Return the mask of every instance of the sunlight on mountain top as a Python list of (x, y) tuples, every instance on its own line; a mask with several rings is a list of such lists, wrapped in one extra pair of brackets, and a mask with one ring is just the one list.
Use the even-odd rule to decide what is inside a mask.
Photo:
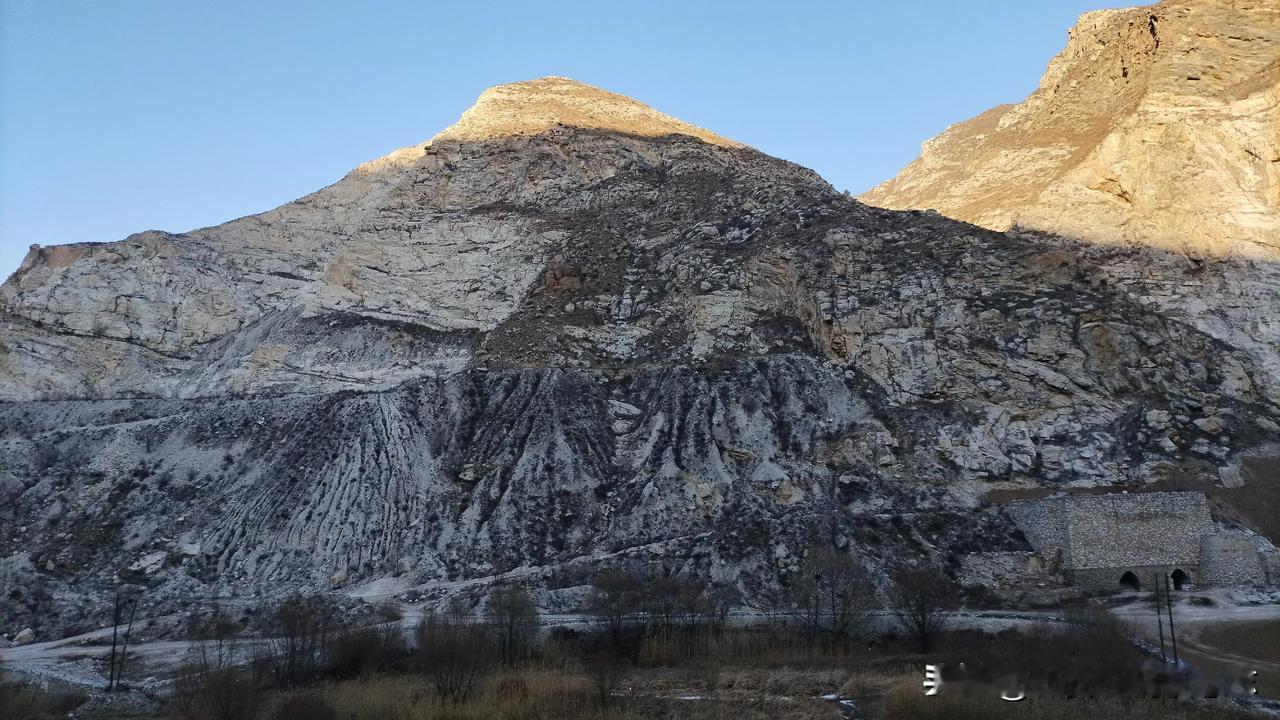
[(475, 104), (462, 115), (458, 122), (436, 135), (433, 139), (479, 140), (540, 133), (559, 125), (652, 137), (676, 134), (688, 135), (709, 143), (725, 147), (742, 147), (741, 144), (659, 112), (635, 100), (563, 77), (546, 77), (534, 80), (495, 86), (483, 92)]

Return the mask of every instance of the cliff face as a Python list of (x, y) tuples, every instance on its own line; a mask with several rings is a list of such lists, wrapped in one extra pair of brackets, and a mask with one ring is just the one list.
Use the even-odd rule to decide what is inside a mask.
[[(736, 584), (754, 598), (776, 597), (812, 544), (837, 544), (876, 567), (914, 557), (954, 570), (971, 553), (1026, 548), (1005, 514), (981, 500), (988, 490), (1144, 484), (1166, 478), (1238, 473), (1241, 455), (1280, 438), (1275, 343), (1262, 326), (1276, 316), (1276, 285), (1240, 285), (1172, 253), (994, 232), (932, 214), (874, 209), (837, 193), (814, 174), (596, 89), (556, 78), (493, 89), (451, 131), (358, 168), (337, 184), (273, 211), (182, 235), (147, 232), (116, 243), (37, 248), (0, 291), (0, 521), (0, 571), (25, 587), (45, 583), (67, 607), (98, 603), (115, 576), (147, 585), (158, 608), (211, 596), (272, 595), (297, 586), (357, 592), (452, 591), (502, 575), (533, 579), (570, 599), (584, 569), (618, 557)], [(1232, 298), (1252, 304), (1203, 321), (1184, 314), (1190, 298)]]
[(1280, 260), (1280, 5), (1262, 0), (1165, 0), (1153, 6), (1086, 13), (1071, 32), (1066, 49), (1051, 62), (1038, 89), (1021, 104), (997, 107), (925, 143), (920, 157), (894, 178), (862, 196), (867, 203), (890, 208), (928, 208), (1000, 231), (1016, 225), (1103, 243), (1139, 243), (1172, 250), (1198, 259), (1234, 256)]
[[(668, 211), (660, 232), (686, 233), (713, 194), (723, 189), (770, 204), (779, 193), (829, 194), (829, 187), (810, 171), (751, 151), (625, 98), (558, 77), (490, 89), (456, 124), (425, 144), (402, 149), (358, 168), (334, 185), (273, 211), (178, 236), (155, 231), (137, 234), (119, 243), (34, 248), (0, 293), (7, 339), (0, 360), (0, 400), (58, 397), (197, 396), (213, 393), (392, 387), (409, 378), (455, 372), (468, 364), (479, 338), (510, 319), (552, 265), (567, 273), (582, 259), (565, 256), (578, 245), (618, 245), (600, 252), (616, 255), (638, 230), (589, 227), (600, 209), (636, 202), (649, 204), (649, 215)], [(356, 336), (322, 316), (356, 316), (362, 325)], [(674, 167), (686, 174), (669, 179), (662, 175)], [(660, 189), (686, 194), (658, 198)], [(647, 241), (677, 241), (674, 235)]]

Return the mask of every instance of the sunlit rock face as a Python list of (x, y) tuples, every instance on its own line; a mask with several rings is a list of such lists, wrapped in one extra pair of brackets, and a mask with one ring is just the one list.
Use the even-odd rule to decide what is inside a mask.
[(433, 142), (445, 139), (476, 141), (541, 133), (561, 126), (654, 138), (677, 134), (696, 138), (709, 144), (724, 147), (742, 147), (741, 144), (657, 111), (635, 100), (563, 77), (548, 77), (535, 80), (497, 86), (484, 91), (473, 106), (462, 114), (458, 122), (436, 135)]
[(1139, 243), (1180, 252), (1197, 259), (1237, 256), (1275, 261), (1280, 258), (1280, 4), (1266, 0), (1166, 0), (1150, 7), (1087, 12), (1071, 32), (1066, 49), (1052, 61), (1037, 90), (1021, 104), (997, 107), (925, 143), (921, 156), (896, 177), (862, 196), (866, 202), (883, 207), (929, 209), (1002, 231), (1017, 225), (1101, 243)]
[[(1208, 310), (1218, 327), (1186, 317), (1183, 287), (1222, 285), (1221, 276), (1174, 253), (995, 232), (933, 214), (875, 209), (838, 193), (813, 172), (706, 133), (598, 89), (556, 78), (494, 88), (451, 131), (358, 168), (337, 184), (270, 212), (179, 235), (152, 231), (117, 242), (34, 249), (0, 294), (0, 569), (22, 586), (47, 584), (66, 608), (99, 608), (114, 577), (145, 585), (157, 609), (205, 598), (336, 588), (344, 592), (461, 591), (510, 575), (542, 586), (546, 603), (572, 597), (585, 571), (606, 562), (649, 563), (739, 586), (753, 602), (777, 599), (814, 543), (848, 548), (876, 570), (906, 558), (953, 570), (972, 552), (1028, 550), (1004, 511), (982, 500), (988, 490), (1120, 486), (1138, 488), (1165, 477), (1247, 477), (1238, 459), (1279, 437), (1274, 348), (1257, 338), (1277, 307), (1274, 286), (1230, 287), (1251, 296), (1253, 312)], [(32, 612), (25, 601), (3, 605), (13, 617)]]

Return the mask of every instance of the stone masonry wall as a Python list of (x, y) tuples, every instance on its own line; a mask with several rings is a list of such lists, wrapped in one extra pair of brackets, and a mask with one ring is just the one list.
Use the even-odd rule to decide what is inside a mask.
[(1268, 575), (1264, 557), (1251, 539), (1243, 533), (1231, 532), (1220, 532), (1205, 537), (1202, 544), (1200, 565), (1201, 569), (1199, 581), (1209, 585), (1262, 585), (1267, 583)]
[(1115, 568), (1093, 568), (1073, 570), (1067, 573), (1072, 584), (1081, 588), (1104, 591), (1122, 589), (1120, 578), (1127, 572), (1133, 572), (1139, 582), (1139, 589), (1144, 592), (1152, 590), (1157, 579), (1172, 574), (1174, 570), (1181, 570), (1187, 574), (1191, 583), (1200, 583), (1201, 579), (1193, 566), (1179, 565), (1155, 565), (1139, 566), (1135, 565)]
[(1086, 495), (1065, 498), (1070, 554), (1065, 560), (1067, 569), (1118, 568), (1177, 565), (1190, 572), (1199, 566), (1201, 539), (1214, 531), (1206, 499), (1202, 494), (1189, 492)]
[(1056, 556), (1059, 552), (1065, 565), (1069, 556), (1069, 535), (1066, 522), (1067, 516), (1062, 510), (1060, 498), (1050, 500), (1023, 500), (1011, 502), (1005, 508), (1031, 545), (1040, 555), (1047, 557)]
[(1144, 588), (1151, 585), (1154, 575), (1181, 569), (1194, 582), (1229, 582), (1235, 576), (1254, 578), (1263, 570), (1255, 550), (1252, 562), (1243, 568), (1234, 567), (1245, 554), (1233, 541), (1211, 546), (1207, 558), (1214, 563), (1234, 566), (1218, 573), (1212, 581), (1201, 578), (1202, 540), (1215, 531), (1204, 495), (1191, 492), (1085, 495), (1010, 502), (1006, 509), (1037, 553), (1048, 556), (1060, 550), (1063, 570), (1073, 584), (1094, 589), (1113, 589), (1125, 571), (1133, 571)]

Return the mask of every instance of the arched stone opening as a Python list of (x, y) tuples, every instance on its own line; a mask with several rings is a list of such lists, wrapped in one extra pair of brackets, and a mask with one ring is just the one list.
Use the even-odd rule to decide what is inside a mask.
[(1170, 576), (1170, 579), (1174, 590), (1182, 591), (1190, 580), (1189, 575), (1181, 569), (1174, 569)]
[(1121, 587), (1137, 591), (1141, 589), (1141, 585), (1139, 580), (1135, 573), (1131, 571), (1126, 571), (1121, 577), (1119, 581)]

